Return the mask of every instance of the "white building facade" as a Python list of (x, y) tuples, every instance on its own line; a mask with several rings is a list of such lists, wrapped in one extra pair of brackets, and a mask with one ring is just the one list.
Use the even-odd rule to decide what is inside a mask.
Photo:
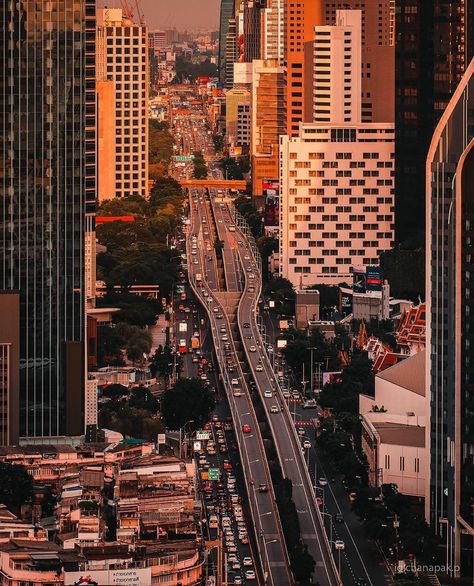
[(394, 125), (390, 123), (361, 123), (361, 22), (360, 11), (337, 11), (337, 27), (315, 27), (314, 55), (314, 123), (301, 125), (299, 136), (292, 138), (283, 135), (280, 140), (280, 274), (291, 281), (298, 289), (323, 283), (336, 285), (351, 278), (352, 266), (371, 266), (379, 264), (379, 255), (393, 246), (394, 226)]
[(115, 124), (116, 142), (115, 165), (115, 197), (123, 197), (138, 195), (144, 197), (148, 194), (148, 36), (146, 27), (132, 22), (124, 17), (121, 9), (106, 9), (97, 10), (97, 79), (113, 81), (115, 97)]

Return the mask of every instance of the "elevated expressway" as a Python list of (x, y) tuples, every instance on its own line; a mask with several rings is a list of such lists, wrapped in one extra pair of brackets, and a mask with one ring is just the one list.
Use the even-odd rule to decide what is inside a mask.
[[(331, 552), (331, 546), (327, 538), (322, 517), (316, 502), (314, 491), (305, 461), (300, 442), (289, 410), (272, 368), (256, 321), (257, 305), (261, 292), (261, 278), (256, 258), (246, 234), (237, 227), (235, 232), (223, 234), (222, 238), (226, 238), (225, 246), (237, 249), (240, 261), (240, 269), (244, 275), (244, 289), (240, 298), (237, 311), (237, 322), (246, 357), (269, 422), (283, 475), (291, 480), (293, 500), (298, 514), (302, 538), (316, 563), (313, 580), (323, 586), (333, 586), (342, 584)], [(234, 224), (235, 209), (222, 204), (214, 203), (214, 213), (218, 226)], [(226, 278), (231, 278), (230, 273), (234, 270), (235, 264), (229, 264), (226, 269)], [(270, 412), (272, 405), (278, 405), (279, 413)], [(272, 391), (272, 398), (265, 398), (264, 391)], [(256, 367), (261, 362), (264, 371), (257, 371)], [(253, 339), (245, 338), (250, 331)], [(244, 328), (242, 324), (250, 324), (250, 328)], [(256, 347), (256, 351), (250, 351), (251, 346)]]
[[(200, 189), (191, 191), (190, 202), (190, 222), (186, 239), (189, 282), (208, 314), (222, 381), (226, 390), (231, 410), (246, 483), (260, 561), (265, 583), (274, 586), (289, 586), (295, 584), (289, 568), (289, 562), (274, 494), (263, 442), (249, 391), (242, 370), (234, 340), (232, 313), (226, 296), (232, 295), (234, 309), (239, 298), (240, 278), (235, 272), (239, 270), (233, 260), (226, 263), (226, 273), (234, 273), (233, 283), (237, 291), (229, 292), (224, 291), (218, 273), (212, 239), (214, 230), (209, 213), (209, 204), (206, 200), (205, 190)], [(236, 371), (230, 375), (226, 367), (225, 343), (229, 344), (230, 351)], [(226, 226), (218, 224), (219, 228), (219, 237), (227, 241), (229, 233)], [(269, 492), (259, 492), (259, 485), (267, 485)], [(193, 234), (196, 240), (196, 254), (192, 254)], [(243, 433), (243, 425), (249, 425), (250, 433)], [(199, 273), (202, 277), (200, 282), (196, 277)]]

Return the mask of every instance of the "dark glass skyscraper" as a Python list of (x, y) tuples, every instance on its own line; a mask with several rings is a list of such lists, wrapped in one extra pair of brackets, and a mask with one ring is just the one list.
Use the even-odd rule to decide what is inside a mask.
[(399, 242), (408, 241), (412, 244), (421, 244), (424, 236), (425, 194), (424, 174), (426, 157), (434, 129), (460, 80), (468, 63), (474, 54), (474, 25), (472, 0), (396, 0), (396, 65), (395, 82), (396, 88), (395, 105), (396, 149), (396, 237)]
[(446, 549), (447, 574), (472, 577), (474, 521), (474, 225), (474, 61), (472, 61), (441, 118), (436, 130), (429, 150), (426, 171), (427, 206), (426, 267), (427, 304), (429, 309), (427, 323), (427, 382), (430, 422), (427, 441), (430, 450), (429, 479), (426, 496), (426, 511), (428, 519)]
[(5, 0), (0, 7), (0, 142), (0, 289), (18, 291), (20, 299), (20, 367), (19, 402), (20, 436), (72, 435), (83, 432), (85, 299), (84, 248), (86, 225), (91, 228), (95, 202), (95, 0), (56, 0), (40, 2), (36, 0)]
[(220, 82), (224, 85), (226, 80), (226, 57), (227, 37), (229, 29), (229, 20), (235, 16), (234, 5), (235, 0), (221, 0), (220, 11), (219, 45), (219, 59), (218, 61), (219, 77)]

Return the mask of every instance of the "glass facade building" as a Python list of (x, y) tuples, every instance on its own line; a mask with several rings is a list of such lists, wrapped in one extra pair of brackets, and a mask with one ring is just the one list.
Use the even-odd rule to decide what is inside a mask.
[(218, 65), (219, 75), (219, 80), (224, 86), (226, 79), (226, 59), (227, 37), (229, 29), (229, 20), (235, 16), (234, 5), (235, 0), (221, 0), (220, 11), (219, 45)]
[(446, 550), (446, 562), (449, 575), (472, 576), (474, 521), (474, 361), (472, 355), (471, 340), (474, 348), (474, 193), (472, 188), (474, 177), (474, 61), (472, 61), (441, 118), (436, 130), (429, 150), (426, 171), (427, 212), (426, 219), (427, 232), (426, 241), (427, 258), (426, 267), (427, 301), (430, 309), (427, 315), (427, 350), (426, 379), (430, 424), (427, 428), (427, 443), (430, 447), (429, 480), (426, 493), (426, 516)]
[(3, 0), (0, 9), (0, 142), (0, 289), (18, 291), (20, 295), (20, 369), (19, 402), (20, 436), (41, 436), (74, 435), (83, 432), (85, 307), (85, 245), (86, 227), (93, 228), (96, 189), (95, 120), (95, 0)]

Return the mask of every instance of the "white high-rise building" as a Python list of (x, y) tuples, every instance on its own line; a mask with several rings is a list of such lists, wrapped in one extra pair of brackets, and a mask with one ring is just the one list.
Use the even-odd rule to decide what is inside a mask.
[(353, 266), (370, 266), (379, 264), (379, 255), (393, 246), (394, 196), (394, 125), (390, 123), (361, 123), (360, 83), (361, 75), (360, 59), (361, 41), (360, 11), (338, 11), (336, 27), (315, 27), (314, 56), (314, 109), (316, 122), (302, 125), (298, 137), (282, 136), (280, 140), (280, 273), (298, 288), (324, 283), (335, 284), (350, 280)]
[[(115, 126), (113, 145), (106, 143), (99, 145), (99, 156), (107, 168), (110, 164), (115, 166), (115, 197), (125, 197), (131, 195), (147, 196), (148, 190), (148, 35), (146, 27), (132, 22), (124, 17), (121, 9), (98, 9), (97, 14), (97, 82), (114, 83), (110, 100), (99, 101), (99, 117), (106, 127)], [(109, 161), (111, 148), (115, 148), (114, 155)], [(99, 164), (99, 178), (102, 171)]]
[(338, 124), (357, 123), (361, 122), (361, 82), (362, 78), (361, 61), (361, 10), (342, 10), (337, 12), (336, 21), (336, 26), (316, 26), (313, 47), (313, 118), (314, 122)]
[(262, 59), (275, 59), (282, 65), (285, 58), (285, 4), (284, 0), (269, 0), (266, 8), (262, 10), (262, 34), (261, 43), (262, 41), (261, 53)]

